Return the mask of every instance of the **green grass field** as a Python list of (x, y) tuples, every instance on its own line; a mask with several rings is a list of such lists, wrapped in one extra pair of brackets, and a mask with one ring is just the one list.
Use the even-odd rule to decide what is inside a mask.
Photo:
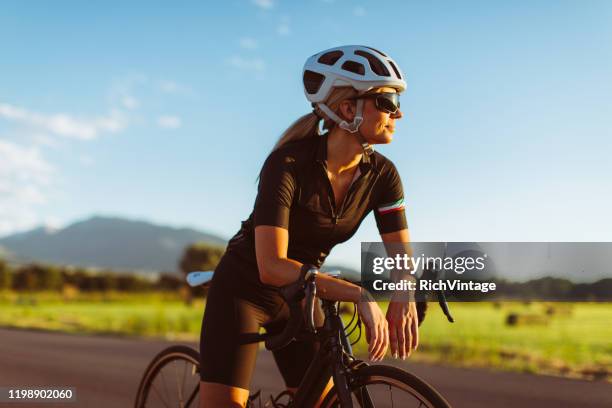
[[(450, 307), (456, 323), (449, 323), (436, 304), (431, 304), (427, 317), (420, 330), (420, 346), (413, 358), (417, 360), (456, 365), (500, 368), (519, 371), (560, 375), (585, 378), (612, 379), (612, 304), (566, 303), (551, 304), (537, 303), (526, 305), (519, 303), (451, 303)], [(505, 323), (509, 313), (543, 318), (533, 323), (510, 326)], [(553, 314), (548, 316), (547, 310)]]
[(69, 301), (62, 300), (57, 294), (39, 294), (32, 296), (9, 294), (0, 297), (0, 326), (8, 327), (29, 328), (77, 333), (107, 334), (161, 337), (169, 339), (195, 339), (199, 333), (204, 305), (204, 301), (197, 301), (188, 307), (177, 295), (151, 294), (139, 294), (129, 295), (113, 293), (109, 294), (83, 295)]
[[(451, 307), (456, 323), (448, 323), (436, 304), (432, 304), (426, 320), (421, 328), (419, 350), (411, 358), (415, 360), (454, 365), (488, 367), (499, 369), (551, 374), (585, 378), (612, 379), (612, 304), (576, 303), (571, 304), (519, 303), (452, 303)], [(14, 293), (0, 294), (0, 326), (62, 331), (67, 332), (162, 337), (167, 339), (198, 340), (204, 303), (200, 300), (187, 307), (177, 295), (160, 293), (128, 295), (116, 293), (72, 296), (69, 301), (56, 294), (19, 295)], [(538, 318), (519, 322), (515, 327), (506, 324), (507, 315), (512, 314)], [(367, 349), (363, 338), (355, 348), (358, 353)]]

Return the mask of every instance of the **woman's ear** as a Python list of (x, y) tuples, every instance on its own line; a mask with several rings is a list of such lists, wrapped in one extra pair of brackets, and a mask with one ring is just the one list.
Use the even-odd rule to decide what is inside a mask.
[(355, 116), (356, 112), (356, 105), (354, 101), (350, 100), (347, 99), (340, 102), (339, 107), (339, 111), (340, 117), (348, 122), (352, 122)]

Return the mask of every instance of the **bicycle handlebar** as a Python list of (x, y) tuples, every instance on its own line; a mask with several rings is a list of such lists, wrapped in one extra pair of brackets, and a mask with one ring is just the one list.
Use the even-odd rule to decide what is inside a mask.
[[(275, 350), (286, 346), (298, 336), (305, 322), (307, 331), (311, 333), (316, 333), (316, 329), (314, 319), (314, 309), (316, 296), (317, 292), (315, 279), (305, 282), (298, 282), (279, 288), (279, 292), (289, 306), (290, 315), (287, 324), (281, 333), (267, 337), (265, 341), (265, 345), (268, 350)], [(452, 323), (454, 320), (450, 312), (444, 291), (439, 290), (435, 292), (439, 304), (448, 321)], [(439, 271), (426, 270), (423, 277), (429, 277), (439, 281), (440, 278)], [(419, 323), (421, 323), (425, 316), (427, 299), (426, 298), (423, 307), (417, 308), (419, 313)], [(302, 310), (302, 302), (305, 298), (304, 307)]]
[(276, 335), (271, 335), (265, 339), (265, 345), (267, 349), (272, 351), (287, 346), (298, 334), (302, 326), (303, 320), (301, 302), (305, 296), (303, 282), (299, 281), (279, 288), (279, 292), (289, 307), (289, 319), (282, 332)]

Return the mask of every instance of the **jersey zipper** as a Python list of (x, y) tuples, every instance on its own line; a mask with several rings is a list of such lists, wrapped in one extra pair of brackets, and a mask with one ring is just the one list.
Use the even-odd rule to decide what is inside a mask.
[(360, 173), (358, 177), (352, 181), (344, 197), (339, 209), (336, 207), (335, 200), (335, 196), (331, 182), (327, 173), (326, 165), (322, 163), (322, 167), (323, 173), (327, 182), (328, 193), (328, 199), (332, 215), (332, 229), (329, 236), (333, 236), (338, 222), (338, 218), (344, 214), (344, 208), (347, 201), (349, 197), (355, 189), (357, 185), (361, 182), (365, 175), (365, 173), (360, 171)]
[(327, 173), (326, 165), (323, 163), (321, 163), (321, 169), (327, 185), (328, 191), (328, 201), (331, 211), (332, 219), (333, 228), (329, 235), (333, 235), (334, 230), (337, 223), (338, 216), (335, 201), (335, 196), (331, 182)]
[(360, 173), (358, 177), (357, 178), (352, 180), (346, 193), (341, 204), (339, 214), (341, 218), (344, 214), (344, 209), (347, 201), (356, 187), (355, 186), (360, 183), (364, 176), (364, 173), (359, 169)]

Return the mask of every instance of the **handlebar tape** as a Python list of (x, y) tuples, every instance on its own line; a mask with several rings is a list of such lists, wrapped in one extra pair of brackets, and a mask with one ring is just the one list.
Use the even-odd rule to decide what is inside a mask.
[(298, 281), (279, 288), (279, 292), (281, 296), (289, 306), (290, 315), (287, 324), (281, 333), (268, 337), (265, 342), (265, 345), (268, 350), (276, 350), (287, 346), (297, 335), (302, 327), (303, 321), (301, 302), (305, 295), (304, 290), (304, 280), (298, 280)]
[(290, 316), (286, 326), (280, 334), (266, 338), (265, 345), (268, 350), (273, 351), (287, 346), (297, 335), (302, 325), (302, 310), (299, 302), (289, 303), (290, 312)]

